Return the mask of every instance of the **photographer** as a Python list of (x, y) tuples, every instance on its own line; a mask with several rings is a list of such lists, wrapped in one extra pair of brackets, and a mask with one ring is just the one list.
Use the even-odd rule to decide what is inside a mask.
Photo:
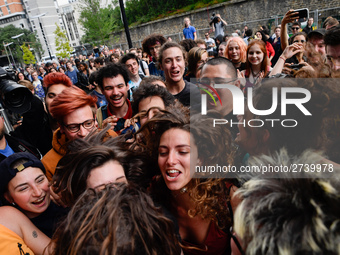
[[(13, 73), (5, 71), (4, 69), (0, 68), (0, 94), (1, 100), (0, 108), (1, 112), (0, 117), (0, 162), (7, 157), (14, 153), (19, 152), (29, 152), (36, 156), (39, 160), (41, 157), (40, 152), (32, 145), (27, 141), (19, 137), (15, 137), (14, 135), (8, 135), (6, 132), (6, 126), (11, 124), (5, 121), (7, 116), (3, 108), (1, 107), (5, 107), (13, 112), (23, 114), (28, 111), (33, 103), (34, 98), (42, 105), (42, 102), (38, 98), (33, 97), (32, 93), (25, 87), (14, 82), (14, 77)], [(43, 112), (43, 105), (42, 110)]]
[(214, 12), (211, 18), (211, 20), (209, 24), (210, 25), (211, 25), (213, 30), (215, 34), (215, 38), (219, 35), (225, 36), (224, 35), (224, 26), (227, 26), (227, 22), (221, 18), (220, 14), (215, 14)]

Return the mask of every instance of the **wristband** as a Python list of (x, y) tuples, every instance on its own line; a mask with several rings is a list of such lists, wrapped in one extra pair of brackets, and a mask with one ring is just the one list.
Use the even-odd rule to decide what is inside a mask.
[(278, 58), (281, 58), (285, 63), (286, 59), (283, 57), (281, 56)]

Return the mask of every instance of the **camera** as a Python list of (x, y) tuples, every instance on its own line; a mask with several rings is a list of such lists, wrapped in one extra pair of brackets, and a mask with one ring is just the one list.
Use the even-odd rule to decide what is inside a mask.
[(218, 23), (219, 22), (218, 19), (220, 19), (216, 16), (215, 15), (214, 11), (211, 18), (211, 23)]
[(18, 84), (14, 81), (15, 74), (12, 69), (7, 69), (7, 71), (0, 67), (0, 101), (2, 106), (12, 111), (12, 112), (22, 114), (30, 110), (31, 106), (31, 102), (33, 95), (25, 86)]

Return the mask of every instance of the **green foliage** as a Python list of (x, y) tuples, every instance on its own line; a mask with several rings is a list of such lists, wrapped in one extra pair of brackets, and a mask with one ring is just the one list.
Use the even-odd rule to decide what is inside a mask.
[[(82, 39), (83, 42), (88, 43), (99, 42), (103, 43), (111, 39), (110, 37), (113, 31), (123, 28), (118, 0), (113, 0), (113, 2), (116, 7), (114, 8), (110, 5), (105, 8), (100, 8), (100, 0), (80, 0), (80, 15), (79, 22), (82, 24), (85, 35)], [(129, 25), (136, 25), (153, 20), (162, 18), (192, 10), (209, 6), (210, 5), (227, 1), (225, 0), (170, 0), (126, 0), (125, 5), (125, 9), (127, 20)]]
[(81, 0), (79, 5), (80, 11), (80, 15), (79, 22), (82, 24), (85, 35), (82, 39), (85, 43), (98, 41), (103, 42), (108, 40), (114, 30), (122, 26), (119, 8), (114, 9), (110, 4), (105, 8), (100, 8), (100, 0)]
[(227, 0), (202, 0), (198, 1), (192, 0), (171, 0), (173, 1), (165, 0), (127, 0), (125, 4), (126, 15), (128, 20), (129, 25), (133, 24), (135, 25), (153, 20), (170, 16), (176, 14), (182, 13), (196, 9), (206, 7), (218, 3), (224, 2)]
[[(30, 45), (31, 49), (32, 47), (36, 53), (41, 56), (43, 53), (42, 47), (40, 43), (37, 39), (34, 33), (26, 29), (17, 28), (13, 24), (0, 28), (0, 41), (7, 43), (12, 42), (14, 43), (8, 47), (10, 47), (14, 57), (17, 61), (22, 62), (23, 60), (23, 54), (21, 49), (20, 46), (22, 43), (26, 43)], [(12, 39), (11, 37), (21, 34), (21, 33), (25, 33), (22, 36), (16, 39)], [(2, 43), (0, 45), (0, 50), (4, 52), (4, 47)]]
[(56, 54), (56, 56), (63, 58), (68, 58), (70, 57), (70, 53), (71, 51), (72, 53), (73, 49), (70, 45), (69, 41), (66, 35), (65, 31), (63, 31), (57, 23), (55, 23), (57, 28), (56, 29), (54, 32), (55, 36), (55, 40), (56, 50), (58, 51)]
[(36, 60), (34, 56), (28, 47), (27, 48), (25, 44), (24, 43), (21, 47), (23, 52), (23, 58), (24, 62), (26, 65), (31, 64), (35, 64), (36, 62)]

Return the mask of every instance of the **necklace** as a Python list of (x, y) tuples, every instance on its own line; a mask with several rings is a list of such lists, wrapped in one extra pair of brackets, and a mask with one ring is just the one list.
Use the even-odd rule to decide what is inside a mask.
[(251, 67), (251, 71), (254, 78), (258, 76), (261, 71), (261, 70), (255, 74), (254, 73), (252, 68)]
[(180, 189), (179, 193), (176, 194), (172, 193), (171, 193), (175, 199), (176, 198), (178, 197), (178, 196), (187, 192), (187, 188), (185, 187), (184, 187)]
[(255, 75), (252, 69), (251, 67), (251, 69), (253, 77), (253, 81), (254, 79), (253, 84), (256, 85), (259, 78), (259, 74), (261, 73), (261, 70), (257, 73)]

